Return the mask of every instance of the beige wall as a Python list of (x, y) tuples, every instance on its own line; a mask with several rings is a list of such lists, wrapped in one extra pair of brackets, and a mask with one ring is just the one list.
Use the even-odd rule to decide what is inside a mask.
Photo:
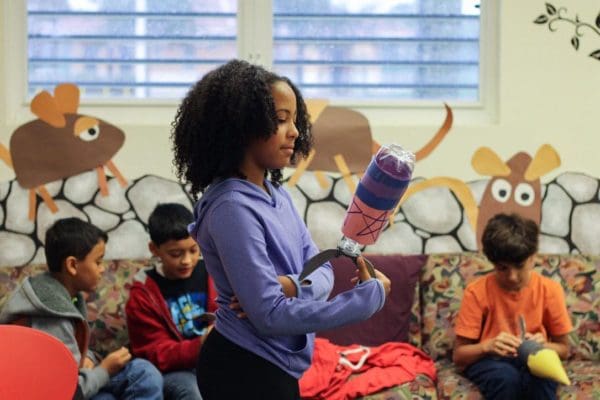
[[(548, 142), (557, 149), (562, 159), (562, 166), (542, 180), (549, 179), (562, 171), (579, 171), (598, 177), (600, 173), (599, 151), (600, 145), (600, 62), (587, 56), (592, 51), (600, 48), (600, 36), (587, 29), (582, 30), (580, 49), (576, 52), (569, 43), (574, 31), (573, 26), (567, 23), (557, 24), (558, 32), (550, 32), (546, 25), (535, 25), (532, 20), (545, 11), (544, 0), (520, 1), (506, 0), (501, 2), (499, 9), (499, 51), (494, 57), (498, 70), (497, 113), (491, 122), (472, 119), (472, 112), (455, 104), (455, 127), (431, 156), (417, 165), (416, 175), (428, 177), (447, 175), (469, 180), (479, 178), (469, 165), (472, 154), (480, 146), (491, 146), (504, 160), (523, 149), (533, 155), (540, 145)], [(173, 106), (160, 109), (161, 121), (150, 108), (139, 114), (144, 124), (120, 123), (127, 136), (126, 143), (114, 159), (125, 175), (132, 178), (149, 173), (173, 178), (169, 137), (170, 123), (175, 110)], [(385, 119), (380, 119), (378, 113), (366, 112), (370, 117), (375, 139), (383, 143), (397, 142), (416, 150), (430, 138), (444, 118), (441, 105), (424, 112), (414, 111), (408, 108), (393, 112), (388, 111)], [(33, 118), (25, 113), (9, 115), (4, 110), (15, 109), (6, 103), (12, 100), (3, 79), (0, 85), (0, 142), (8, 146), (11, 133), (17, 125)], [(566, 15), (572, 17), (577, 13), (582, 21), (594, 23), (599, 10), (595, 1), (583, 0), (562, 0), (553, 4), (567, 8)], [(125, 107), (94, 109), (96, 116), (112, 122), (131, 119)], [(7, 44), (8, 38), (4, 37), (0, 43), (0, 77), (7, 77)], [(0, 163), (0, 182), (14, 178), (13, 172)], [(3, 14), (0, 22), (7, 23)]]

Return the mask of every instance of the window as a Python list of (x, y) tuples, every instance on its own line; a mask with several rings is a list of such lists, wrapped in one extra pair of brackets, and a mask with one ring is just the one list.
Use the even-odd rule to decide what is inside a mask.
[(131, 98), (180, 98), (191, 85), (209, 70), (236, 56), (237, 0), (202, 1), (190, 0), (27, 0), (28, 28), (28, 84), (30, 96), (42, 88), (51, 88), (60, 82), (77, 82), (86, 97)]
[(300, 85), (306, 96), (349, 99), (355, 98), (393, 100), (456, 100), (477, 101), (479, 97), (479, 9), (473, 1), (453, 0), (442, 1), (432, 0), (345, 0), (307, 1), (273, 0), (273, 67)]
[[(81, 85), (84, 98), (97, 104), (174, 104), (205, 72), (230, 59), (236, 57), (259, 63), (289, 77), (300, 86), (306, 97), (322, 97), (351, 107), (383, 111), (408, 104), (412, 107), (439, 107), (440, 101), (448, 101), (467, 110), (494, 107), (496, 78), (496, 11), (489, 8), (497, 2), (486, 2), (480, 13), (478, 0), (288, 0), (25, 0), (22, 10), (11, 2), (6, 5), (10, 17), (28, 16), (23, 38), (27, 37), (27, 71), (11, 66), (15, 82), (7, 81), (8, 90), (26, 86), (29, 98), (40, 89), (49, 89), (59, 82), (70, 81)], [(17, 49), (26, 40), (18, 38), (8, 49), (8, 56), (18, 55)], [(22, 25), (9, 21), (5, 32), (19, 31)], [(386, 114), (386, 120), (392, 124), (397, 116)]]

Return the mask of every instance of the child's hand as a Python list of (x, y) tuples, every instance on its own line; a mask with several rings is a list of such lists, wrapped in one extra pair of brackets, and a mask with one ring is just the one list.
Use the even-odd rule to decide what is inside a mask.
[(236, 314), (238, 318), (247, 318), (247, 314), (244, 312), (240, 303), (236, 296), (232, 296), (231, 299), (231, 303), (229, 304), (229, 308), (237, 312)]
[(93, 369), (95, 365), (94, 363), (89, 357), (85, 357), (82, 368), (87, 369)]
[(130, 361), (132, 357), (128, 349), (122, 346), (120, 349), (108, 354), (100, 364), (100, 366), (104, 368), (108, 373), (110, 377), (121, 371), (126, 364)]
[(297, 296), (297, 292), (296, 287), (292, 281), (288, 276), (282, 275), (277, 277), (279, 282), (282, 287), (283, 292), (286, 298), (296, 297)]
[(214, 325), (215, 324), (210, 324), (212, 325), (207, 326), (205, 333), (201, 336), (201, 343), (203, 344), (211, 331), (213, 329)]
[(526, 333), (525, 335), (525, 339), (534, 341), (542, 345), (545, 345), (546, 341), (546, 340), (543, 334), (539, 332), (538, 332), (534, 334), (530, 333)]
[(498, 355), (504, 357), (517, 357), (517, 349), (521, 343), (521, 339), (511, 334), (502, 331), (499, 335), (492, 339), (487, 340), (483, 344), (484, 352), (488, 354), (493, 354)]
[[(362, 282), (372, 278), (367, 268), (366, 262), (365, 262), (363, 257), (359, 256), (357, 259), (357, 264), (358, 268), (357, 273), (359, 275), (351, 280), (354, 284), (360, 280)], [(375, 274), (377, 279), (381, 281), (383, 285), (386, 297), (388, 296), (391, 290), (391, 282), (388, 277), (378, 270), (374, 268)]]
[(385, 292), (386, 297), (388, 296), (391, 290), (391, 282), (389, 278), (380, 271), (376, 269), (375, 268), (376, 278), (382, 282)]

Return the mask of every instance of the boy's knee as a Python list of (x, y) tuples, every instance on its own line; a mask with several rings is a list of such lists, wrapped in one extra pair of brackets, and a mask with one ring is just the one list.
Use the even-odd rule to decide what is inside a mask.
[(519, 387), (521, 383), (521, 374), (519, 370), (511, 365), (507, 364), (498, 368), (495, 374), (494, 373), (491, 379), (499, 385), (506, 386), (515, 387)]
[(148, 361), (144, 359), (138, 358), (131, 360), (128, 364), (131, 373), (137, 377), (137, 380), (142, 380), (149, 385), (154, 385), (158, 387), (162, 388), (163, 384), (163, 378), (161, 373), (153, 364)]

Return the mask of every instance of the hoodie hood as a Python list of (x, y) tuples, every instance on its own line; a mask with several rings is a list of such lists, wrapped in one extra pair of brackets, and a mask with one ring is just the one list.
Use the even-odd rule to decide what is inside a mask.
[(85, 320), (86, 316), (86, 309), (84, 301), (80, 293), (75, 298), (71, 298), (65, 287), (48, 273), (44, 273), (33, 277), (29, 277), (24, 280), (22, 285), (15, 291), (3, 309), (0, 315), (0, 323), (7, 323), (14, 315), (27, 316), (65, 317)]
[(223, 200), (236, 193), (240, 193), (250, 198), (254, 201), (261, 201), (274, 207), (280, 207), (282, 199), (280, 190), (274, 187), (270, 181), (264, 180), (265, 187), (269, 190), (270, 194), (265, 192), (262, 188), (248, 181), (236, 178), (230, 178), (210, 185), (199, 200), (194, 209), (194, 222), (189, 225), (188, 229), (193, 238), (197, 237), (199, 228), (208, 210), (215, 204)]

